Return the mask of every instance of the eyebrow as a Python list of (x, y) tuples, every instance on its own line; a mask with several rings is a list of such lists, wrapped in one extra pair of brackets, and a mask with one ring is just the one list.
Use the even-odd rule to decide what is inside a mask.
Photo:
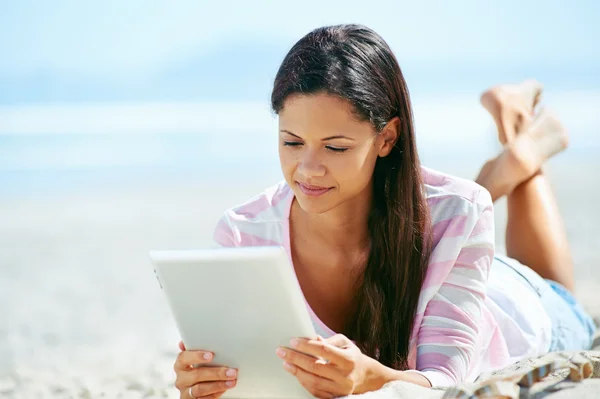
[[(333, 136), (330, 136), (322, 139), (322, 141), (325, 141), (337, 139), (345, 139), (353, 141), (355, 141), (354, 139), (347, 136), (341, 135), (337, 135)], [(301, 137), (287, 130), (280, 130), (280, 132), (285, 133), (286, 133), (297, 138), (302, 139)]]

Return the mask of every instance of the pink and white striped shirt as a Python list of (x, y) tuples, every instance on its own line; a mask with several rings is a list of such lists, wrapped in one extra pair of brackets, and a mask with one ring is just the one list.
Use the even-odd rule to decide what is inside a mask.
[[(494, 219), (492, 202), (489, 193), (474, 182), (440, 173), (427, 168), (422, 168), (433, 227), (433, 250), (418, 304), (418, 309), (410, 342), (409, 367), (429, 379), (433, 386), (448, 386), (473, 380), (482, 372), (501, 367), (525, 356), (544, 353), (549, 345), (547, 320), (530, 323), (527, 317), (522, 317), (524, 325), (512, 323), (514, 313), (519, 311), (519, 300), (509, 305), (502, 297), (497, 300), (487, 295), (488, 280), (494, 255)], [(284, 246), (291, 260), (289, 217), (294, 194), (286, 182), (281, 182), (241, 205), (227, 210), (217, 225), (214, 235), (215, 242), (223, 246)], [(325, 337), (336, 334), (322, 322), (307, 304), (317, 333)], [(535, 310), (542, 306), (522, 288), (521, 292), (511, 291), (511, 295), (532, 302)], [(510, 278), (498, 276), (509, 281), (495, 281), (495, 287), (516, 286)], [(511, 343), (516, 349), (511, 351), (505, 335), (510, 335)], [(495, 291), (496, 299), (503, 291), (499, 289)], [(543, 333), (529, 332), (541, 328)]]

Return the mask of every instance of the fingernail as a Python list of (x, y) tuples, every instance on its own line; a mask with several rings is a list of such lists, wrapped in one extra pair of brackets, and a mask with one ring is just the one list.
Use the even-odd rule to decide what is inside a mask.
[(281, 348), (279, 348), (276, 350), (276, 354), (281, 358), (284, 358), (286, 355), (286, 351)]
[(210, 353), (205, 353), (204, 352), (203, 357), (206, 360), (210, 360), (212, 358), (212, 354)]
[(290, 342), (290, 346), (294, 348), (299, 344), (299, 340), (295, 339), (292, 339)]
[(292, 371), (292, 367), (289, 363), (285, 362), (283, 362), (283, 367), (288, 371)]
[(228, 371), (227, 369), (226, 376), (229, 377), (235, 377), (237, 373), (238, 372), (234, 369), (229, 369)]
[(229, 387), (233, 387), (235, 385), (235, 381), (227, 381), (226, 380), (225, 385)]

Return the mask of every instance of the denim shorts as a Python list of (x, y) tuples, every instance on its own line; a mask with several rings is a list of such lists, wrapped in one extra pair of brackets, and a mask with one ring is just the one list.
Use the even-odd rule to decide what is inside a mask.
[(530, 268), (511, 258), (497, 255), (494, 259), (493, 267), (509, 267), (528, 282), (533, 291), (538, 294), (543, 305), (550, 318), (552, 327), (550, 351), (564, 351), (587, 350), (591, 348), (596, 328), (594, 321), (582, 306), (566, 288), (557, 282), (543, 278)]

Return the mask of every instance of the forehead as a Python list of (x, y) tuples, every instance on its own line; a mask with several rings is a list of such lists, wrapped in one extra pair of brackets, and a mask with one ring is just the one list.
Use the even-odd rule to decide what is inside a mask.
[(318, 133), (329, 134), (333, 132), (343, 134), (360, 133), (373, 130), (371, 124), (366, 121), (359, 121), (355, 113), (354, 114), (352, 105), (348, 101), (332, 95), (321, 93), (309, 95), (295, 95), (291, 96), (285, 101), (283, 109), (279, 112), (279, 120), (280, 128), (291, 131), (296, 134)]

